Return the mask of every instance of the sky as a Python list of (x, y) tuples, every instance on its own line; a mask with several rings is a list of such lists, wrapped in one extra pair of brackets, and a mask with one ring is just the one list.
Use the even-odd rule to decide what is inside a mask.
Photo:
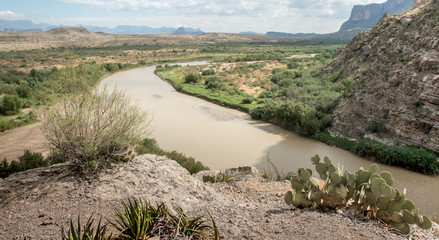
[(186, 27), (199, 28), (205, 32), (225, 32), (234, 33), (250, 31), (260, 33), (271, 31), (295, 33), (303, 32), (328, 33), (338, 31), (342, 23), (349, 18), (353, 5), (385, 2), (385, 0), (183, 0), (36, 0), (0, 0), (0, 19), (13, 20), (31, 20), (35, 23), (46, 23), (54, 25), (66, 25), (70, 26), (83, 25), (90, 25), (112, 27), (119, 25), (129, 25), (159, 27), (165, 26), (170, 27)]

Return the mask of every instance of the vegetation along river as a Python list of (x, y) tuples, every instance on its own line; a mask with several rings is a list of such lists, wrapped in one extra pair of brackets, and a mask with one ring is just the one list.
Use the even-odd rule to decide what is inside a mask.
[[(152, 117), (151, 126), (152, 132), (150, 136), (156, 139), (159, 145), (166, 150), (176, 150), (194, 158), (212, 169), (221, 169), (246, 165), (256, 166), (259, 170), (268, 170), (267, 159), (268, 152), (271, 160), (283, 173), (294, 171), (301, 167), (309, 168), (314, 170), (314, 166), (310, 163), (310, 158), (316, 154), (330, 157), (334, 164), (338, 163), (349, 171), (354, 172), (362, 166), (368, 169), (372, 162), (356, 156), (349, 152), (311, 139), (302, 137), (294, 133), (268, 123), (252, 120), (248, 114), (219, 106), (203, 100), (177, 92), (174, 88), (154, 74), (155, 67), (145, 67), (114, 74), (106, 78), (101, 82), (101, 86), (106, 85), (110, 88), (114, 86), (125, 91), (127, 95), (136, 100), (141, 108), (147, 109)], [(395, 179), (395, 187), (401, 190), (407, 188), (407, 198), (412, 200), (425, 214), (439, 216), (439, 190), (439, 176), (428, 176), (408, 171), (401, 168), (379, 164), (380, 171), (390, 171)]]

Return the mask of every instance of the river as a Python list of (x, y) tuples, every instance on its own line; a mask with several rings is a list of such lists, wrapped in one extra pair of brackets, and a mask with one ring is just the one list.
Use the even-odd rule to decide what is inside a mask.
[[(247, 165), (255, 166), (260, 170), (268, 169), (267, 154), (280, 171), (284, 173), (297, 170), (299, 167), (314, 168), (309, 159), (316, 154), (330, 157), (335, 165), (339, 164), (352, 173), (361, 167), (368, 168), (372, 162), (356, 156), (349, 152), (311, 139), (302, 137), (294, 133), (264, 122), (252, 120), (248, 114), (222, 107), (200, 99), (177, 92), (174, 88), (154, 74), (155, 67), (145, 67), (117, 73), (102, 80), (101, 86), (106, 85), (110, 88), (114, 86), (125, 91), (126, 94), (136, 101), (141, 108), (149, 111), (150, 116), (152, 116), (151, 127), (152, 132), (150, 136), (156, 139), (163, 150), (176, 150), (194, 158), (212, 169), (221, 169)], [(388, 171), (392, 173), (395, 180), (394, 186), (400, 190), (407, 188), (407, 198), (412, 200), (421, 211), (430, 215), (439, 216), (439, 190), (439, 176), (428, 176), (408, 171), (401, 168), (379, 164), (379, 171)]]

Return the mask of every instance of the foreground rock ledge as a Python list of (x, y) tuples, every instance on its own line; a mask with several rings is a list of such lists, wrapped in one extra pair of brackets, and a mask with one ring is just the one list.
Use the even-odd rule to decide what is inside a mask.
[[(290, 188), (288, 182), (271, 182), (252, 175), (236, 175), (233, 182), (225, 183), (202, 183), (200, 175), (192, 176), (175, 162), (164, 157), (153, 155), (143, 155), (136, 158), (131, 162), (121, 165), (115, 165), (90, 179), (78, 178), (69, 164), (59, 164), (44, 168), (35, 169), (13, 175), (0, 181), (0, 239), (23, 239), (28, 236), (34, 239), (59, 239), (61, 226), (66, 227), (71, 218), (75, 219), (81, 213), (81, 219), (85, 220), (92, 215), (113, 218), (113, 207), (120, 207), (120, 201), (131, 197), (140, 198), (154, 202), (163, 201), (170, 205), (178, 204), (191, 215), (207, 215), (206, 211), (211, 213), (225, 239), (396, 239), (405, 239), (407, 238), (387, 230), (381, 223), (358, 218), (352, 214), (344, 213), (324, 213), (316, 211), (293, 211), (283, 203), (283, 194)], [(438, 229), (436, 225), (434, 230), (414, 232), (412, 239), (432, 239), (437, 238)]]

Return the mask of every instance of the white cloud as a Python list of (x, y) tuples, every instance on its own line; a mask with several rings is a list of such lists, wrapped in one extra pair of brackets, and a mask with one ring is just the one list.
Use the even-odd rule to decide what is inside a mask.
[(205, 31), (220, 31), (229, 32), (250, 31), (263, 32), (267, 31), (304, 32), (315, 32), (324, 33), (337, 31), (341, 24), (348, 19), (353, 5), (360, 4), (368, 4), (374, 2), (380, 3), (387, 0), (57, 0), (63, 2), (83, 5), (91, 8), (105, 10), (113, 17), (107, 19), (114, 26), (115, 20), (118, 19), (116, 24), (145, 25), (154, 27), (165, 26), (177, 27), (182, 26), (198, 27)]
[(11, 11), (7, 10), (5, 11), (0, 11), (0, 19), (11, 20), (15, 20), (24, 19), (25, 17), (24, 15), (15, 13)]

